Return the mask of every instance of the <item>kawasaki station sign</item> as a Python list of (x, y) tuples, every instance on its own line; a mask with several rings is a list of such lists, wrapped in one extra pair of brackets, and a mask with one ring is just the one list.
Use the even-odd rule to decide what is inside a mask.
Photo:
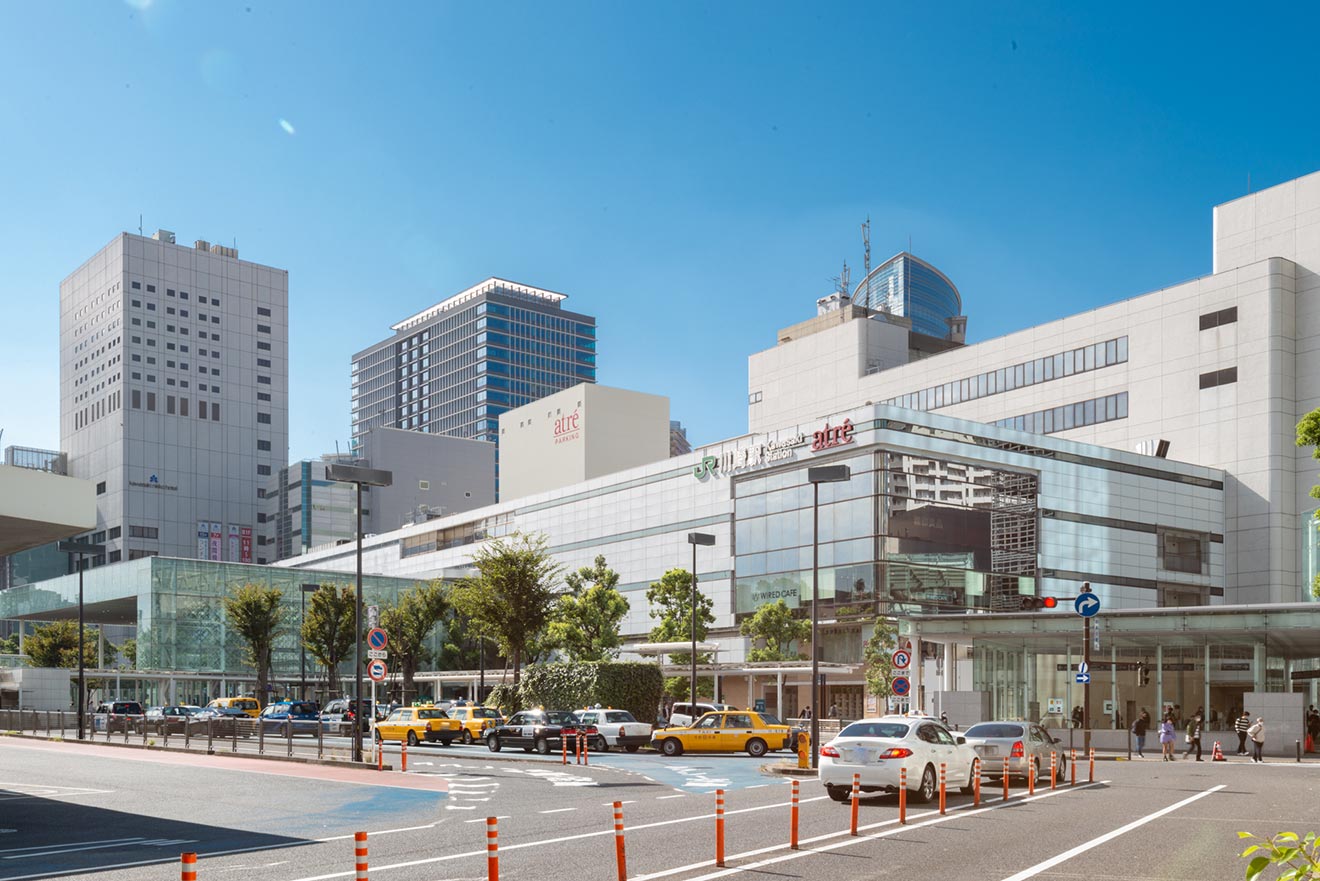
[(705, 479), (709, 477), (725, 477), (766, 466), (780, 461), (794, 458), (796, 449), (809, 446), (812, 452), (818, 452), (854, 443), (855, 426), (850, 419), (844, 419), (839, 425), (832, 425), (827, 421), (823, 428), (815, 431), (810, 435), (803, 433), (772, 441), (768, 440), (758, 444), (722, 452), (718, 455), (706, 455), (694, 466), (693, 476), (698, 479)]

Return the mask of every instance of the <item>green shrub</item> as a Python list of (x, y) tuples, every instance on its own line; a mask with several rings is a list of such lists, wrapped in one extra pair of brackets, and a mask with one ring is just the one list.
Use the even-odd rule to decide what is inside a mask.
[(523, 671), (520, 696), (527, 707), (541, 706), (550, 709), (575, 709), (596, 705), (628, 710), (640, 721), (650, 722), (655, 716), (663, 693), (664, 683), (658, 664), (646, 662), (624, 662), (602, 661), (583, 663), (551, 663), (531, 665)]
[(1271, 864), (1282, 871), (1277, 877), (1279, 881), (1305, 881), (1320, 877), (1320, 844), (1315, 833), (1309, 833), (1303, 840), (1294, 832), (1281, 832), (1269, 839), (1260, 839), (1250, 833), (1238, 832), (1239, 838), (1256, 840), (1262, 842), (1248, 846), (1239, 856), (1250, 859), (1245, 872), (1245, 881), (1255, 881)]
[(506, 717), (523, 708), (523, 702), (520, 697), (520, 689), (512, 683), (501, 683), (494, 687), (485, 700), (485, 706), (498, 708)]

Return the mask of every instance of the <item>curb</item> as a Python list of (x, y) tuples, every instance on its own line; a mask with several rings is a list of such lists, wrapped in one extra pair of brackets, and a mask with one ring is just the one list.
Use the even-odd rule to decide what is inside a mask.
[[(265, 761), (275, 761), (376, 770), (376, 764), (365, 762), (358, 763), (345, 759), (318, 759), (313, 757), (264, 755), (246, 752), (232, 752), (228, 750), (214, 750), (210, 751), (177, 747), (108, 741), (81, 740), (25, 734), (3, 732), (0, 736), (18, 739), (41, 741), (77, 746), (107, 746), (116, 748), (164, 752), (174, 754), (258, 759)], [(386, 764), (384, 770), (393, 770), (392, 765)]]
[(818, 775), (816, 769), (796, 767), (796, 765), (782, 764), (760, 765), (760, 773), (767, 776), (777, 776), (815, 779)]

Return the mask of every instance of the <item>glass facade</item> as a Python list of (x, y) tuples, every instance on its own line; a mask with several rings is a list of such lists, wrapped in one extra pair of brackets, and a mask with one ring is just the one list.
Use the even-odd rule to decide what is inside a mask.
[(950, 330), (947, 319), (961, 315), (961, 300), (957, 289), (947, 277), (936, 268), (910, 254), (902, 253), (873, 270), (856, 288), (853, 295), (853, 303), (874, 310), (911, 318), (913, 331), (942, 339), (948, 338)]
[[(823, 605), (898, 614), (976, 609), (1019, 609), (1022, 596), (1036, 593), (1038, 478), (1033, 474), (985, 467), (916, 454), (880, 450), (830, 462), (850, 466), (850, 480), (819, 486), (819, 594)], [(804, 466), (738, 480), (735, 484), (735, 614), (748, 615), (766, 603), (782, 599), (792, 608), (808, 607), (812, 598), (813, 489)]]
[(1128, 414), (1128, 392), (1123, 392), (1055, 407), (994, 421), (992, 425), (1040, 434), (1049, 434), (1126, 418)]

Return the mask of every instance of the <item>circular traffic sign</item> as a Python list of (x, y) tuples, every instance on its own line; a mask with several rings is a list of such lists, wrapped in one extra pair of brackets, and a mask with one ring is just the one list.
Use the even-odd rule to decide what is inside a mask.
[(1092, 617), (1099, 612), (1101, 605), (1099, 597), (1095, 593), (1089, 592), (1084, 592), (1076, 597), (1074, 601), (1074, 608), (1077, 614), (1087, 618)]
[(379, 628), (372, 628), (368, 633), (367, 640), (370, 647), (377, 650), (381, 650), (386, 648), (388, 643), (388, 637), (385, 631)]
[(388, 672), (387, 667), (385, 662), (377, 659), (372, 659), (367, 666), (367, 672), (370, 679), (376, 682), (381, 682), (385, 680)]
[(892, 663), (895, 668), (902, 669), (906, 669), (910, 664), (911, 660), (911, 656), (909, 652), (900, 648), (894, 652), (892, 656)]
[(891, 684), (891, 689), (895, 695), (901, 697), (905, 696), (909, 693), (911, 686), (910, 681), (907, 677), (902, 676), (893, 678)]

